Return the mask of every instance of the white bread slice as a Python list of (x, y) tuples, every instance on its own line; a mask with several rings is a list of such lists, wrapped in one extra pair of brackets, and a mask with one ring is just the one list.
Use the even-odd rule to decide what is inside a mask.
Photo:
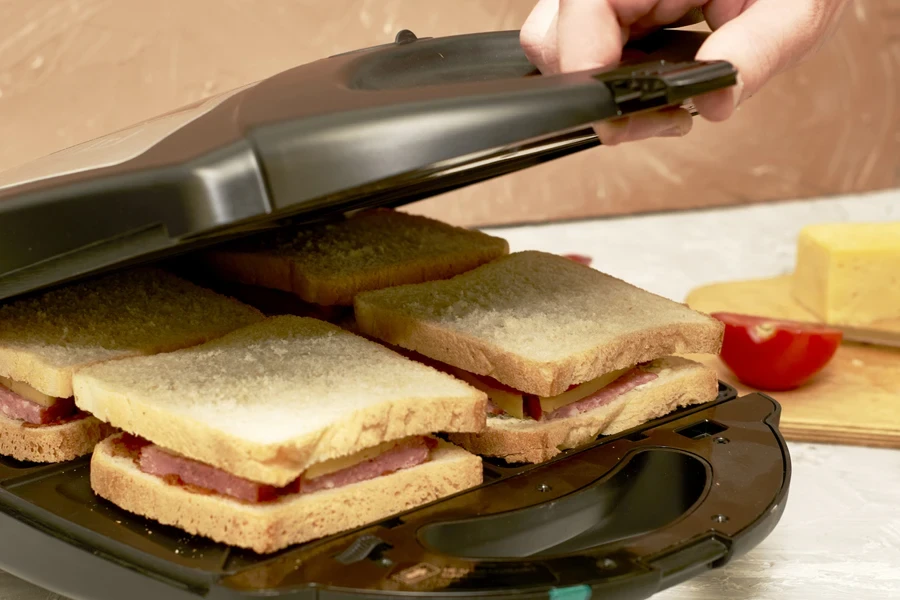
[(701, 364), (678, 357), (668, 357), (652, 362), (647, 369), (658, 374), (657, 379), (623, 394), (607, 404), (573, 417), (541, 422), (527, 419), (490, 417), (484, 432), (474, 434), (450, 434), (450, 440), (477, 454), (502, 458), (511, 463), (525, 462), (536, 463), (550, 459), (564, 450), (578, 447), (594, 440), (599, 434), (612, 435), (665, 415), (678, 408), (714, 400), (718, 394), (717, 373)]
[(432, 219), (389, 210), (363, 211), (343, 221), (269, 233), (205, 253), (201, 259), (213, 275), (226, 280), (292, 292), (308, 302), (326, 305), (351, 305), (355, 295), (362, 291), (452, 277), (508, 253), (509, 249), (506, 240), (475, 231), (452, 226)]
[(105, 361), (178, 349), (203, 342), (262, 319), (263, 315), (255, 309), (155, 268), (141, 268), (125, 271), (52, 290), (0, 306), (0, 375), (25, 383), (48, 395), (67, 398), (73, 396), (72, 375), (78, 368)]
[(91, 453), (95, 445), (114, 431), (112, 427), (90, 416), (55, 425), (29, 426), (24, 421), (13, 419), (0, 415), (0, 455), (9, 456), (17, 460), (38, 463), (51, 463), (68, 461)]
[(427, 463), (384, 476), (335, 489), (302, 495), (286, 496), (272, 503), (251, 504), (214, 494), (197, 493), (141, 471), (130, 456), (118, 451), (114, 436), (99, 444), (93, 453), (90, 472), (91, 485), (95, 493), (126, 510), (222, 543), (251, 549), (258, 553), (270, 553), (286, 547), (368, 524), (481, 484), (483, 475), (481, 459), (446, 442), (440, 442)]
[(362, 333), (468, 371), (490, 376), (515, 389), (541, 396), (558, 395), (574, 384), (585, 382), (612, 371), (673, 354), (720, 352), (724, 326), (717, 320), (561, 256), (529, 251), (511, 254), (448, 280), (396, 287), (359, 294), (354, 304), (357, 326)]
[(278, 316), (236, 331), (206, 344), (168, 354), (126, 359), (89, 367), (74, 375), (75, 403), (100, 419), (165, 448), (254, 481), (281, 487), (294, 480), (312, 464), (363, 450), (386, 441), (439, 432), (481, 431), (486, 421), (486, 395), (449, 375), (408, 359), (384, 347), (325, 322), (303, 317)]

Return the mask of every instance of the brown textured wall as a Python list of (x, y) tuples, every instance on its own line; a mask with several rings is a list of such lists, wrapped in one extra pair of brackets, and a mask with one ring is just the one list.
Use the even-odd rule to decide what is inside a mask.
[[(391, 40), (398, 29), (409, 28), (421, 35), (437, 36), (463, 32), (519, 28), (532, 4), (532, 0), (55, 0), (7, 0), (0, 7), (0, 169), (97, 136), (184, 104), (328, 54)], [(444, 197), (414, 205), (413, 210), (470, 225), (761, 201), (884, 188), (900, 184), (900, 0), (854, 0), (838, 33), (819, 56), (796, 71), (780, 77), (727, 124), (713, 126), (700, 121), (686, 140), (655, 140), (614, 148), (602, 148), (453, 193), (453, 202)]]

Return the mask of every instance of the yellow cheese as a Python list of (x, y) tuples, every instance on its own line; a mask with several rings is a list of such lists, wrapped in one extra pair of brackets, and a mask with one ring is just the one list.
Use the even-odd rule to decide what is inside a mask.
[(454, 375), (478, 389), (486, 394), (492, 402), (509, 415), (516, 418), (525, 418), (524, 409), (523, 395), (496, 388), (489, 385), (473, 375), (461, 369), (451, 368)]
[(46, 407), (52, 406), (57, 402), (57, 398), (43, 393), (24, 383), (12, 380), (4, 377), (0, 377), (0, 386), (5, 387), (21, 397)]
[(313, 479), (339, 471), (356, 465), (365, 461), (373, 459), (392, 448), (398, 442), (394, 441), (389, 441), (348, 456), (331, 459), (312, 465), (305, 471), (304, 476), (307, 479)]
[[(524, 393), (514, 393), (492, 386), (471, 374), (461, 369), (452, 368), (453, 373), (459, 378), (487, 394), (490, 400), (510, 416), (521, 419), (525, 418), (524, 407)], [(611, 372), (587, 382), (556, 396), (539, 398), (542, 412), (547, 413), (590, 396), (619, 378), (631, 368), (627, 368)]]
[(792, 293), (796, 300), (825, 322), (846, 325), (866, 325), (880, 320), (900, 318), (900, 222), (883, 223), (845, 223), (808, 226), (802, 230), (798, 240), (796, 269), (792, 281)]
[(543, 413), (548, 413), (567, 405), (583, 399), (597, 392), (617, 379), (630, 370), (630, 368), (626, 368), (608, 373), (593, 380), (589, 381), (563, 393), (553, 397), (540, 397), (541, 408)]

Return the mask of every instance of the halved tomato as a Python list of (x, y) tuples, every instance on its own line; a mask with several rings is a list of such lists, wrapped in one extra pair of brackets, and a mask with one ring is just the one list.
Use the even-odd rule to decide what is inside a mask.
[(773, 391), (785, 391), (799, 387), (825, 368), (833, 357), (843, 338), (842, 331), (825, 325), (731, 313), (719, 312), (711, 315), (725, 324), (725, 331), (721, 359), (741, 382), (757, 389)]

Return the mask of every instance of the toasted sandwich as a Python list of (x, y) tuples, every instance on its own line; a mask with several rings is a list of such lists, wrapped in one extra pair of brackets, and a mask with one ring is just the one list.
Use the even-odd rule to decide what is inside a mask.
[(352, 299), (360, 292), (393, 286), (449, 278), (507, 254), (509, 249), (506, 240), (479, 232), (456, 227), (431, 219), (386, 209), (376, 209), (361, 212), (343, 220), (310, 226), (290, 227), (256, 236), (204, 252), (198, 258), (204, 274), (227, 284), (220, 289), (260, 308), (268, 314), (291, 314), (314, 317), (337, 323), (352, 315)]
[(0, 454), (31, 462), (62, 462), (89, 454), (96, 443), (111, 431), (108, 426), (77, 407), (73, 399), (72, 377), (79, 369), (97, 363), (173, 350), (201, 343), (264, 318), (258, 310), (183, 280), (162, 270), (137, 269), (79, 283), (0, 305)]
[(449, 439), (478, 454), (503, 458), (509, 462), (540, 462), (595, 439), (598, 434), (618, 433), (687, 405), (711, 401), (717, 397), (717, 375), (709, 368), (675, 355), (719, 353), (724, 328), (717, 320), (566, 258), (539, 252), (513, 253), (448, 280), (402, 286), (362, 293), (355, 298), (356, 323), (362, 334), (413, 352), (489, 395), (489, 421), (484, 432), (453, 434)]
[(481, 458), (432, 435), (438, 433), (478, 433), (486, 425), (486, 395), (463, 382), (324, 321), (296, 316), (277, 316), (249, 326), (202, 345), (170, 353), (110, 362), (80, 370), (74, 377), (75, 401), (80, 408), (124, 432), (105, 439), (92, 454), (90, 482), (95, 493), (128, 511), (228, 544), (264, 553), (364, 525), (482, 483)]

